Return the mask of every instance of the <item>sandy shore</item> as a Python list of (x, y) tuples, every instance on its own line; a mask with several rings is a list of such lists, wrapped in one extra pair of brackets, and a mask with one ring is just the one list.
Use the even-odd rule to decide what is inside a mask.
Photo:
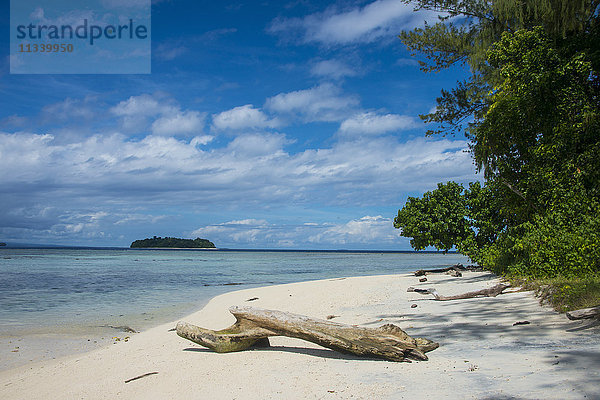
[[(466, 273), (463, 277), (429, 276), (429, 282), (421, 283), (414, 276), (396, 275), (335, 279), (242, 290), (215, 297), (206, 307), (182, 320), (208, 328), (219, 329), (229, 326), (235, 319), (226, 310), (233, 305), (245, 305), (282, 310), (324, 319), (327, 315), (337, 315), (334, 321), (371, 327), (389, 323), (397, 324), (413, 336), (428, 338), (440, 342), (440, 348), (428, 353), (429, 362), (397, 363), (344, 355), (301, 340), (279, 337), (271, 339), (272, 347), (236, 353), (216, 354), (181, 338), (171, 331), (176, 322), (157, 327), (92, 352), (0, 372), (0, 398), (7, 399), (319, 399), (563, 399), (600, 399), (600, 329), (583, 322), (573, 322), (547, 308), (541, 307), (530, 292), (507, 293), (498, 297), (438, 302), (416, 293), (407, 293), (407, 287), (436, 288), (440, 294), (451, 295), (492, 286), (499, 281), (488, 273)], [(150, 372), (158, 373), (128, 383), (124, 381)], [(531, 324), (513, 326), (514, 322), (526, 320)]]

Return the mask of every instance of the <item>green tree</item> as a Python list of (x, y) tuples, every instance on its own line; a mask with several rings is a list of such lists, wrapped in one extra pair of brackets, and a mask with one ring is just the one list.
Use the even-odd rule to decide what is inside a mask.
[(455, 182), (449, 182), (445, 184), (439, 183), (437, 189), (425, 193), (421, 198), (409, 197), (404, 207), (400, 210), (394, 220), (394, 226), (402, 231), (403, 236), (411, 237), (411, 246), (417, 250), (422, 250), (430, 246), (445, 251), (455, 248), (475, 262), (484, 262), (484, 252), (495, 243), (499, 232), (503, 231), (507, 225), (507, 221), (503, 216), (497, 204), (498, 197), (489, 186), (485, 187), (478, 182), (470, 183), (467, 189)]
[(169, 237), (162, 238), (162, 237), (153, 236), (153, 238), (148, 238), (132, 242), (130, 246), (132, 248), (215, 248), (215, 244), (206, 239), (197, 238), (195, 239), (185, 239)]
[[(447, 197), (438, 186), (439, 195), (458, 201), (465, 212), (462, 219), (458, 216), (461, 207), (452, 208), (456, 213), (441, 213), (435, 227), (443, 227), (443, 220), (456, 225), (450, 228), (452, 241), (436, 241), (433, 236), (442, 236), (440, 229), (428, 232), (431, 237), (424, 236), (425, 231), (411, 230), (410, 223), (416, 215), (428, 222), (438, 218), (427, 214), (441, 212), (429, 199), (436, 196), (426, 194), (422, 199), (411, 199), (400, 212), (397, 227), (402, 227), (404, 236), (421, 235), (414, 243), (419, 246), (451, 243), (473, 259), (500, 272), (528, 272), (538, 275), (570, 274), (600, 269), (598, 252), (589, 249), (600, 247), (597, 234), (592, 234), (600, 225), (598, 214), (600, 199), (600, 68), (599, 1), (531, 0), (468, 1), (448, 0), (444, 1), (417, 1), (418, 7), (448, 12), (446, 18), (462, 15), (457, 24), (444, 19), (437, 24), (401, 34), (401, 38), (410, 49), (426, 56), (421, 67), (426, 71), (435, 71), (458, 63), (469, 64), (473, 75), (449, 91), (443, 90), (436, 111), (422, 118), (437, 125), (427, 134), (464, 133), (470, 143), (470, 149), (479, 170), (485, 172), (485, 187), (473, 187), (458, 196)], [(465, 231), (465, 220), (472, 232), (467, 235), (455, 235)]]
[(439, 183), (436, 190), (425, 193), (422, 198), (409, 197), (404, 208), (399, 211), (397, 216), (394, 220), (394, 227), (402, 229), (403, 236), (411, 237), (411, 246), (418, 250), (422, 250), (429, 246), (433, 246), (437, 249), (447, 251), (454, 247), (462, 244), (472, 233), (471, 224), (467, 217), (467, 207), (462, 186), (454, 182), (449, 182), (445, 184)]

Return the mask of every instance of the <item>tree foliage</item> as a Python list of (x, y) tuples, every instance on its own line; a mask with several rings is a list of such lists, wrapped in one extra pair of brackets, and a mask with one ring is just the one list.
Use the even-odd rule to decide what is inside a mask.
[(215, 248), (215, 244), (206, 239), (197, 238), (195, 239), (185, 239), (169, 237), (162, 238), (154, 236), (153, 238), (148, 238), (141, 240), (137, 240), (131, 243), (130, 247), (133, 248)]
[(600, 216), (600, 29), (600, 0), (503, 0), (495, 1), (461, 0), (417, 1), (417, 8), (447, 12), (439, 23), (400, 35), (408, 48), (425, 56), (422, 66), (425, 71), (435, 71), (459, 63), (469, 64), (472, 76), (449, 90), (443, 90), (436, 111), (421, 118), (437, 125), (428, 134), (462, 133), (468, 138), (470, 151), (479, 170), (484, 172), (485, 186), (470, 185), (466, 190), (454, 183), (448, 183), (418, 199), (410, 198), (395, 220), (395, 226), (402, 229), (415, 248), (430, 246), (446, 250), (453, 246), (476, 261), (499, 272), (527, 273), (538, 276), (568, 275), (600, 270)]
[(438, 183), (437, 189), (425, 193), (422, 198), (409, 197), (404, 207), (400, 210), (394, 220), (394, 226), (402, 230), (402, 236), (411, 237), (411, 246), (417, 250), (422, 250), (431, 245), (439, 250), (447, 251), (455, 247), (462, 253), (470, 257), (473, 261), (483, 262), (482, 251), (488, 248), (496, 241), (499, 232), (506, 228), (507, 223), (495, 203), (498, 198), (494, 194), (490, 186), (484, 187), (478, 182), (472, 182), (467, 189), (455, 182)]
[(404, 208), (400, 210), (394, 221), (394, 226), (402, 229), (402, 235), (412, 237), (410, 242), (412, 247), (418, 250), (422, 250), (429, 246), (433, 246), (437, 249), (446, 251), (462, 243), (472, 232), (472, 228), (467, 216), (467, 206), (463, 192), (463, 187), (455, 182), (449, 182), (445, 184), (439, 183), (437, 190), (425, 193), (422, 198), (409, 197)]

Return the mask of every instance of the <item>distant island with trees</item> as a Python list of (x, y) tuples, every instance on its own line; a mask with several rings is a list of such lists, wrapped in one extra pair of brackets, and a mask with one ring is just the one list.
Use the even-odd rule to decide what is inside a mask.
[(194, 239), (185, 239), (169, 237), (164, 238), (155, 236), (154, 237), (141, 240), (137, 240), (131, 243), (130, 248), (217, 248), (210, 240), (198, 238)]
[(3, 242), (0, 242), (0, 246), (7, 246), (7, 244)]

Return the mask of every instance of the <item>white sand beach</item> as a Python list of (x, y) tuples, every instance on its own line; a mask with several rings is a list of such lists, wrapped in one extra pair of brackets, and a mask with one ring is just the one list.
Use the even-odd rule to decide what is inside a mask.
[[(373, 328), (388, 323), (396, 324), (413, 337), (424, 337), (440, 343), (440, 348), (428, 353), (429, 361), (403, 363), (361, 358), (336, 352), (305, 341), (283, 337), (270, 338), (271, 347), (226, 354), (218, 354), (179, 337), (172, 330), (176, 321), (131, 336), (127, 342), (123, 341), (86, 353), (38, 363), (0, 372), (0, 398), (5, 399), (352, 399), (600, 399), (600, 328), (581, 321), (569, 321), (566, 317), (540, 305), (530, 292), (511, 292), (492, 298), (480, 298), (442, 302), (431, 300), (432, 296), (406, 292), (408, 287), (434, 288), (444, 295), (457, 294), (492, 286), (499, 280), (489, 273), (468, 272), (459, 278), (442, 275), (428, 275), (428, 282), (420, 283), (418, 278), (408, 274), (334, 279), (241, 290), (215, 297), (201, 310), (181, 320), (207, 328), (222, 329), (235, 322), (228, 310), (229, 306), (249, 306), (286, 311), (323, 319), (336, 314), (334, 321)], [(157, 373), (126, 383), (128, 379), (152, 372)], [(530, 321), (525, 325), (512, 325), (519, 321)]]

